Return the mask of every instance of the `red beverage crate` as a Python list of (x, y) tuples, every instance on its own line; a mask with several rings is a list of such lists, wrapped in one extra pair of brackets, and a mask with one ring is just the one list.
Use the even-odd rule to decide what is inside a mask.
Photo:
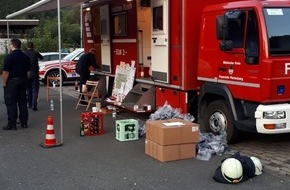
[(104, 122), (103, 124), (104, 118), (103, 120), (104, 116), (103, 113), (97, 112), (86, 112), (81, 114), (81, 120), (83, 121), (84, 129), (84, 135), (87, 136), (91, 136), (104, 134)]

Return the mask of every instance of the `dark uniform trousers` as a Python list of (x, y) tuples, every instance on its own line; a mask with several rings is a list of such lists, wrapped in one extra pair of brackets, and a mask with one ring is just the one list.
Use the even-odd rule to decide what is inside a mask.
[(37, 104), (39, 89), (39, 78), (37, 77), (35, 78), (29, 78), (28, 83), (27, 94), (28, 102), (28, 106), (32, 108), (37, 108)]
[[(79, 88), (81, 93), (82, 91), (82, 86), (84, 83), (85, 85), (88, 79), (89, 81), (90, 75), (90, 71), (89, 70), (87, 71), (82, 71), (80, 74), (80, 81)], [(84, 96), (80, 97), (83, 99), (81, 100), (84, 100)]]
[(27, 100), (26, 95), (27, 83), (27, 79), (23, 78), (9, 78), (7, 82), (6, 86), (4, 89), (4, 95), (5, 103), (7, 107), (8, 119), (8, 126), (11, 127), (16, 127), (16, 122), (18, 114), (18, 107), (19, 109), (19, 117), (21, 124), (25, 123), (26, 124), (28, 120), (28, 115)]

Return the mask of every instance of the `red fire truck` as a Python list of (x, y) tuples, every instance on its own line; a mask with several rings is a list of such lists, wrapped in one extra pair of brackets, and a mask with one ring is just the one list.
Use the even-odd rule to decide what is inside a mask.
[(124, 104), (151, 104), (153, 109), (162, 106), (167, 101), (173, 108), (180, 108), (184, 113), (188, 112), (194, 115), (200, 125), (201, 130), (218, 133), (222, 130), (226, 130), (229, 143), (237, 140), (240, 131), (246, 131), (271, 134), (284, 133), (290, 133), (290, 27), (288, 23), (290, 19), (290, 2), (281, 0), (251, 0), (247, 1), (213, 0), (196, 1), (192, 0), (98, 0), (83, 5), (83, 22), (85, 51), (94, 46), (98, 51), (98, 61), (102, 67), (102, 74), (110, 78), (114, 78), (116, 66), (123, 62), (130, 63), (133, 59), (136, 68), (135, 85), (124, 100)]

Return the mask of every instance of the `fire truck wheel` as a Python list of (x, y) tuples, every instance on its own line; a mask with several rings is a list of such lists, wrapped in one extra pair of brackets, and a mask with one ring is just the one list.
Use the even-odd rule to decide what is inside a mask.
[(222, 130), (224, 130), (225, 131), (227, 136), (227, 140), (229, 143), (233, 143), (237, 141), (237, 130), (234, 125), (233, 119), (233, 115), (229, 108), (227, 106), (225, 101), (221, 100), (217, 100), (209, 104), (209, 105), (206, 110), (205, 123), (206, 130), (215, 134), (221, 134)]
[[(59, 71), (57, 70), (53, 70), (49, 72), (46, 76), (47, 77), (59, 77)], [(50, 80), (49, 83), (50, 87), (51, 85), (52, 87), (54, 82), (57, 87), (60, 83), (60, 81), (59, 80)], [(62, 76), (63, 80), (61, 81), (64, 81), (64, 76), (63, 78)]]

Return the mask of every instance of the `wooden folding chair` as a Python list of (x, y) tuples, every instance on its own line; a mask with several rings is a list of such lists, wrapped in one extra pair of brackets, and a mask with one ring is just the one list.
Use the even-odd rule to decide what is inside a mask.
[(80, 92), (79, 94), (79, 98), (77, 104), (75, 108), (76, 110), (78, 107), (79, 106), (86, 106), (86, 111), (88, 110), (91, 104), (94, 104), (98, 101), (93, 101), (95, 98), (100, 99), (101, 97), (99, 93), (98, 88), (99, 81), (89, 81), (89, 80), (86, 82), (87, 90), (86, 92)]

